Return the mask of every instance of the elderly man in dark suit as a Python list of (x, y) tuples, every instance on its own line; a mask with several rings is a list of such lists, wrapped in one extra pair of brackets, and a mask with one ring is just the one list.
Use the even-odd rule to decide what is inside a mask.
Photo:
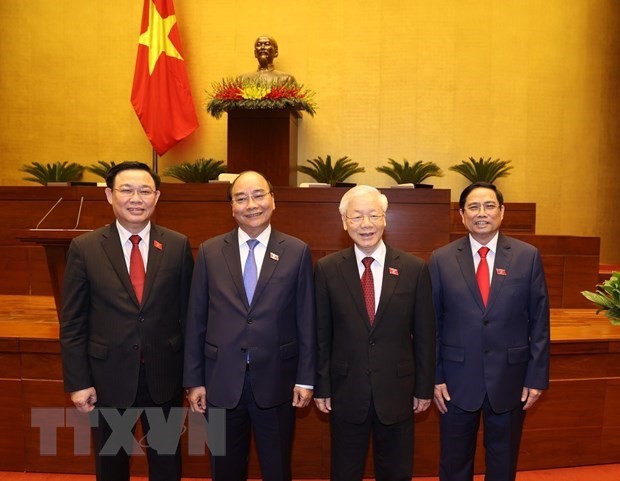
[(226, 456), (211, 456), (212, 476), (215, 481), (237, 481), (246, 479), (251, 430), (253, 430), (263, 478), (267, 481), (291, 480), (291, 452), (296, 408), (306, 407), (310, 401), (315, 378), (315, 323), (311, 257), (309, 247), (302, 241), (273, 229), (269, 223), (276, 204), (270, 183), (259, 172), (242, 172), (231, 185), (229, 191), (233, 216), (238, 224), (238, 229), (201, 243), (192, 282), (186, 336), (184, 380), (191, 410), (204, 413), (207, 407), (226, 408)]
[[(182, 406), (183, 325), (185, 320), (193, 262), (189, 241), (185, 236), (150, 222), (159, 196), (159, 177), (144, 163), (126, 162), (112, 167), (107, 176), (105, 193), (116, 217), (113, 223), (73, 239), (69, 249), (64, 280), (60, 333), (65, 389), (80, 412), (89, 412), (96, 408), (161, 408), (166, 417), (172, 408)], [(114, 455), (101, 453), (113, 430), (104, 416), (99, 416), (98, 427), (93, 429), (95, 449), (97, 480), (108, 481), (129, 480), (129, 456), (122, 448)], [(181, 476), (181, 457), (178, 445), (175, 452), (160, 452), (152, 447), (147, 448), (150, 481), (166, 481), (179, 480)], [(144, 412), (141, 417), (143, 430), (148, 436), (149, 421)], [(159, 444), (152, 439), (151, 446)]]
[(362, 481), (365, 458), (371, 434), (373, 438), (375, 475), (378, 481), (410, 481), (412, 475), (414, 422), (412, 414), (423, 412), (430, 406), (433, 392), (435, 357), (435, 323), (432, 304), (429, 272), (423, 260), (384, 244), (382, 237), (386, 224), (387, 198), (373, 187), (360, 185), (346, 192), (339, 206), (343, 226), (353, 240), (354, 246), (320, 259), (316, 265), (315, 280), (317, 314), (318, 372), (315, 393), (315, 402), (319, 410), (330, 415), (331, 439), (331, 479), (339, 481)]
[(511, 481), (515, 479), (520, 440), (525, 415), (548, 386), (550, 346), (549, 329), (549, 302), (541, 258), (536, 248), (519, 240), (502, 235), (499, 230), (504, 213), (503, 196), (494, 184), (474, 183), (461, 193), (459, 204), (462, 221), (470, 234), (435, 251), (430, 259), (430, 270), (433, 283), (433, 297), (437, 318), (437, 368), (434, 401), (441, 413), (440, 428), (440, 480), (445, 481), (467, 481), (473, 479), (475, 449), (480, 417), (484, 420), (484, 443), (486, 450), (486, 481)]

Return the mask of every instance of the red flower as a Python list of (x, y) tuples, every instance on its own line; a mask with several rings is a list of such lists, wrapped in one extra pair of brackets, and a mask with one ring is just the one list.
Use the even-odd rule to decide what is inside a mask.
[(292, 86), (288, 84), (275, 85), (277, 86), (272, 87), (271, 92), (264, 97), (268, 99), (293, 98), (303, 98), (300, 94), (300, 87), (296, 86)]

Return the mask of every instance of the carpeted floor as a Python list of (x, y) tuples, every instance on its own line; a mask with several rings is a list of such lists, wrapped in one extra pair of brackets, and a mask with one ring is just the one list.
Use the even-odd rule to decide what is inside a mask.
[[(620, 480), (620, 464), (613, 464), (611, 465), (602, 465), (544, 470), (519, 472), (517, 476), (517, 481), (616, 481)], [(0, 480), (5, 481), (92, 481), (95, 479), (94, 475), (81, 475), (38, 473), (22, 473), (4, 472), (0, 471)], [(412, 481), (437, 481), (437, 477), (415, 477)], [(131, 481), (147, 481), (146, 477), (133, 477)], [(183, 481), (192, 481), (200, 479), (207, 481), (205, 478), (183, 478)], [(476, 475), (474, 481), (483, 481), (484, 475)], [(320, 480), (302, 480), (305, 481), (322, 481)]]

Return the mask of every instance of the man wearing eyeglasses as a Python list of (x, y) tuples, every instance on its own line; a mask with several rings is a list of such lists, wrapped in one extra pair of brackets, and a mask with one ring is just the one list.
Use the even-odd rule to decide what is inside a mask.
[(433, 252), (429, 265), (433, 284), (433, 297), (437, 320), (437, 368), (434, 401), (440, 412), (440, 481), (472, 481), (474, 473), (474, 460), (480, 417), (484, 419), (484, 445), (486, 449), (486, 481), (514, 481), (522, 429), (526, 411), (534, 405), (549, 383), (549, 301), (540, 254), (535, 247), (500, 233), (499, 229), (504, 215), (503, 195), (493, 184), (478, 182), (467, 187), (460, 196), (459, 204), (462, 220), (469, 234)]
[(233, 216), (239, 226), (234, 230), (202, 243), (199, 250), (191, 288), (186, 337), (184, 381), (191, 410), (202, 413), (211, 408), (226, 408), (226, 456), (211, 456), (211, 474), (214, 481), (239, 481), (247, 479), (250, 438), (253, 432), (260, 463), (263, 481), (291, 481), (291, 454), (296, 408), (306, 407), (311, 400), (315, 377), (315, 315), (311, 255), (308, 245), (297, 239), (271, 228), (271, 219), (275, 206), (273, 190), (267, 179), (257, 172), (242, 172), (231, 185), (229, 192)]
[(430, 406), (433, 393), (435, 357), (435, 323), (432, 304), (429, 272), (423, 260), (387, 245), (381, 240), (386, 224), (387, 198), (374, 187), (360, 185), (349, 190), (342, 197), (339, 208), (344, 229), (354, 242), (354, 246), (320, 259), (315, 270), (318, 357), (315, 402), (319, 410), (329, 415), (331, 436), (331, 479), (338, 481), (359, 481), (363, 479), (366, 453), (371, 435), (373, 440), (375, 476), (378, 481), (411, 481), (413, 462), (414, 413), (421, 413)]
[[(126, 408), (160, 408), (166, 418), (173, 407), (182, 407), (183, 325), (185, 321), (193, 261), (190, 245), (186, 236), (154, 224), (150, 220), (160, 195), (159, 178), (145, 163), (125, 162), (111, 168), (107, 176), (105, 193), (116, 218), (111, 224), (75, 238), (69, 248), (64, 279), (60, 334), (65, 389), (79, 412), (88, 413), (97, 408), (98, 424), (93, 430), (97, 481), (129, 480), (129, 455), (125, 449), (136, 444), (129, 430), (116, 431), (110, 421), (122, 415)], [(150, 481), (175, 481), (181, 479), (181, 458), (179, 445), (174, 443), (180, 435), (180, 426), (167, 433), (159, 432), (151, 437), (149, 419), (142, 409), (141, 422), (146, 438)], [(131, 439), (120, 438), (126, 433)]]

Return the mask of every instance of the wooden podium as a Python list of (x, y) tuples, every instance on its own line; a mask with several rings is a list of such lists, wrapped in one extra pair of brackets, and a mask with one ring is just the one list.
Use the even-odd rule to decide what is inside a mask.
[(228, 172), (237, 173), (247, 170), (257, 170), (266, 176), (274, 186), (297, 186), (297, 138), (298, 120), (302, 117), (298, 111), (289, 109), (237, 109), (228, 112), (228, 134), (227, 138), (228, 146)]
[(92, 229), (30, 229), (21, 233), (18, 237), (19, 240), (26, 242), (34, 243), (40, 246), (44, 247), (58, 319), (60, 320), (62, 303), (62, 288), (66, 262), (67, 252), (72, 239), (91, 230)]

